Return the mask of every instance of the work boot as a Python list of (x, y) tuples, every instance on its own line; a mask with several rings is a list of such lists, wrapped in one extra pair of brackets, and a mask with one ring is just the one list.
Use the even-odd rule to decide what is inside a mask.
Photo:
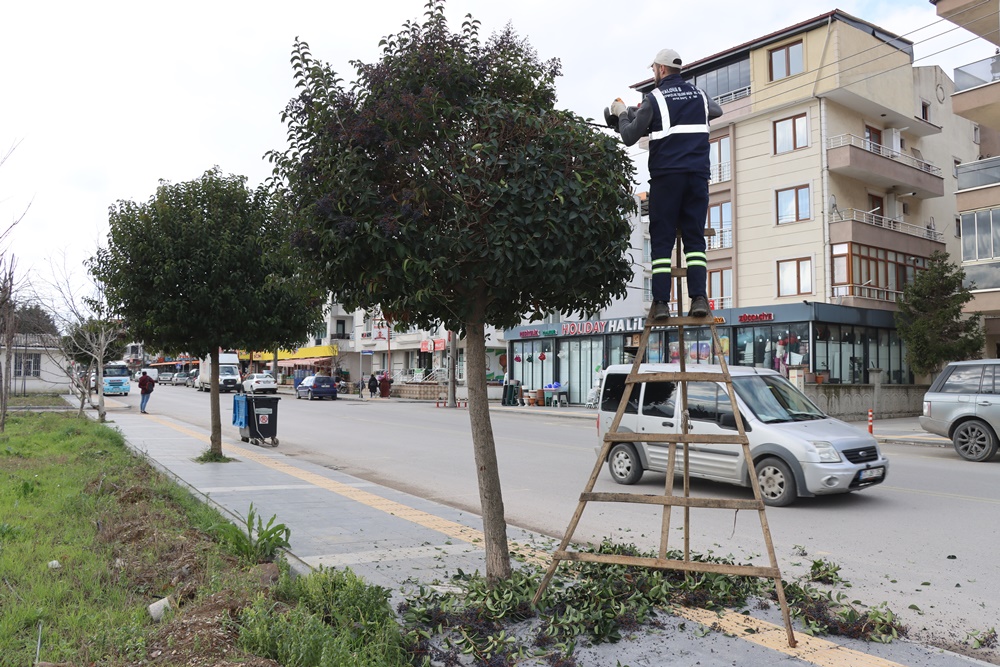
[(692, 299), (690, 311), (689, 312), (689, 316), (695, 318), (703, 318), (708, 316), (709, 312), (709, 305), (706, 296), (697, 296)]
[(670, 312), (669, 303), (665, 301), (654, 301), (651, 313), (651, 318), (654, 322), (662, 324), (668, 321), (670, 316)]

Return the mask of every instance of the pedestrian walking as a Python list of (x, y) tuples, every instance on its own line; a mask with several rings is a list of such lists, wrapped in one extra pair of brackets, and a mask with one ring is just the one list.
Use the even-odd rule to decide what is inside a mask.
[[(687, 270), (687, 286), (691, 300), (690, 317), (706, 317), (709, 313), (706, 284), (707, 272), (706, 242), (704, 236), (709, 200), (708, 182), (710, 177), (709, 121), (722, 115), (722, 108), (704, 92), (681, 78), (681, 58), (673, 49), (663, 49), (655, 57), (652, 66), (656, 87), (647, 95), (633, 118), (620, 98), (611, 105), (611, 113), (619, 117), (619, 129), (624, 143), (630, 147), (643, 136), (649, 135), (648, 167), (650, 175), (649, 202), (649, 226), (652, 260), (652, 320), (663, 323), (669, 319), (672, 253), (677, 233), (681, 235)], [(683, 309), (678, 302), (678, 313)]]
[(150, 395), (152, 392), (156, 382), (149, 376), (146, 371), (142, 371), (138, 384), (141, 396), (140, 411), (143, 414), (148, 414), (146, 408)]
[(372, 372), (368, 381), (368, 386), (370, 394), (370, 398), (375, 398), (379, 387), (379, 382), (375, 376)]

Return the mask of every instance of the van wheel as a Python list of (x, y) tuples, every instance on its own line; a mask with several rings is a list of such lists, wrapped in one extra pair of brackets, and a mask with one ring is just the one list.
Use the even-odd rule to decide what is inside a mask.
[(774, 506), (786, 506), (792, 503), (797, 497), (797, 491), (795, 479), (790, 469), (782, 460), (772, 457), (767, 457), (756, 463), (755, 467), (762, 497), (765, 505)]
[(633, 445), (629, 443), (619, 443), (612, 448), (608, 460), (608, 468), (611, 475), (618, 484), (631, 485), (637, 483), (641, 478), (644, 472), (639, 458)]
[(993, 432), (988, 425), (978, 420), (972, 420), (963, 423), (956, 428), (952, 438), (956, 452), (964, 459), (974, 462), (983, 462), (989, 460), (997, 453), (998, 447), (997, 439)]

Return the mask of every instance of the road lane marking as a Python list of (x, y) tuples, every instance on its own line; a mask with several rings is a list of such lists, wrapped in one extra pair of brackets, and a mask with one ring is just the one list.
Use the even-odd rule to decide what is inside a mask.
[[(672, 607), (671, 611), (677, 615), (709, 627), (716, 626), (732, 636), (821, 667), (905, 667), (897, 663), (841, 646), (833, 642), (796, 632), (797, 648), (789, 647), (784, 627), (728, 610), (721, 613), (687, 607)], [(483, 550), (484, 536), (481, 531), (325, 477), (290, 465), (274, 457), (239, 446), (223, 442), (223, 448), (255, 462), (369, 507), (409, 521)], [(552, 553), (537, 549), (529, 544), (509, 541), (510, 551), (527, 561), (544, 566), (549, 564)], [(200, 441), (210, 443), (210, 438), (180, 425), (150, 416), (150, 420), (175, 429)]]
[(971, 496), (966, 495), (907, 488), (887, 485), (880, 485), (881, 488), (889, 490), (928, 496), (977, 502), (1000, 505), (1000, 499)]

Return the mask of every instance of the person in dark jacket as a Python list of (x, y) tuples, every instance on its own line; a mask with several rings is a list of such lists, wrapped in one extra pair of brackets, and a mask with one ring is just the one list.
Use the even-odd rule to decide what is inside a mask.
[(691, 304), (689, 316), (701, 318), (709, 314), (706, 285), (707, 273), (706, 243), (704, 236), (709, 200), (708, 185), (710, 170), (709, 121), (722, 115), (722, 108), (704, 92), (683, 79), (680, 74), (681, 60), (676, 51), (664, 48), (656, 56), (652, 65), (656, 87), (645, 98), (633, 115), (619, 98), (611, 106), (611, 113), (619, 117), (619, 129), (624, 143), (630, 147), (643, 136), (649, 135), (649, 226), (652, 260), (652, 320), (662, 323), (669, 319), (672, 253), (677, 234), (681, 235), (687, 270), (687, 283)]
[(375, 398), (379, 387), (379, 382), (375, 376), (372, 372), (368, 381), (368, 386), (370, 393), (370, 398)]
[(146, 371), (142, 371), (138, 384), (141, 396), (140, 411), (143, 414), (147, 414), (146, 407), (154, 386), (156, 382), (149, 376), (148, 376)]

